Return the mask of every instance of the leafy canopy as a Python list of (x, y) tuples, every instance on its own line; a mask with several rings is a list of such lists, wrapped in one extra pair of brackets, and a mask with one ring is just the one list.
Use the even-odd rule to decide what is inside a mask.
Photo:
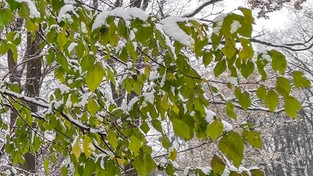
[[(33, 153), (45, 145), (49, 147), (50, 157), (55, 159), (59, 154), (69, 158), (74, 167), (76, 175), (92, 174), (107, 175), (121, 174), (125, 165), (131, 164), (140, 175), (147, 175), (157, 168), (158, 163), (152, 149), (145, 136), (153, 129), (160, 133), (162, 146), (168, 153), (167, 163), (158, 167), (164, 169), (171, 176), (175, 169), (173, 165), (177, 151), (171, 145), (168, 135), (161, 124), (164, 120), (169, 120), (176, 135), (186, 141), (196, 138), (217, 141), (220, 152), (238, 168), (242, 163), (245, 143), (257, 148), (262, 148), (260, 132), (250, 131), (249, 125), (241, 125), (242, 130), (225, 130), (225, 125), (218, 115), (208, 121), (209, 100), (206, 95), (205, 86), (217, 93), (220, 91), (211, 85), (210, 79), (202, 76), (191, 65), (191, 60), (195, 59), (201, 62), (201, 66), (207, 69), (212, 68), (215, 78), (225, 74), (236, 79), (237, 84), (230, 83), (229, 87), (237, 99), (225, 103), (225, 109), (230, 118), (236, 119), (235, 107), (247, 110), (252, 106), (251, 99), (254, 92), (250, 92), (238, 82), (250, 78), (252, 74), (260, 75), (260, 84), (267, 79), (267, 70), (272, 70), (278, 76), (270, 79), (276, 79), (276, 87), (259, 84), (256, 94), (270, 111), (275, 112), (279, 104), (284, 102), (287, 115), (295, 118), (301, 107), (299, 102), (292, 94), (292, 88), (310, 87), (310, 83), (300, 71), (295, 71), (292, 78), (285, 75), (287, 64), (285, 56), (278, 51), (272, 50), (265, 53), (257, 53), (254, 49), (251, 40), (253, 18), (249, 9), (240, 8), (241, 15), (233, 13), (221, 15), (215, 19), (213, 25), (186, 18), (172, 17), (161, 19), (135, 8), (98, 12), (77, 4), (66, 4), (62, 1), (55, 0), (45, 1), (15, 1), (9, 0), (0, 3), (0, 29), (6, 28), (18, 18), (25, 19), (25, 29), (34, 36), (39, 34), (42, 39), (40, 43), (41, 49), (46, 51), (42, 59), (49, 67), (55, 67), (53, 75), (60, 83), (59, 88), (53, 90), (48, 100), (41, 100), (20, 95), (14, 87), (14, 83), (6, 82), (0, 86), (1, 93), (0, 104), (6, 104), (14, 99), (13, 107), (19, 112), (14, 136), (7, 136), (6, 150), (15, 164), (24, 162), (23, 154), (29, 151)], [(0, 52), (3, 56), (9, 49), (13, 52), (15, 61), (19, 62), (17, 47), (21, 45), (21, 35), (15, 31), (11, 31), (0, 42)], [(212, 173), (221, 174), (228, 167), (225, 158), (215, 155), (211, 163)], [(33, 114), (24, 102), (31, 102), (40, 107), (43, 113)], [(45, 131), (53, 135), (53, 140), (49, 141), (41, 136)], [(0, 128), (5, 130), (8, 126), (1, 118)], [(31, 133), (32, 124), (41, 133)], [(45, 171), (49, 174), (48, 159), (45, 163)], [(61, 171), (66, 176), (68, 167), (64, 166)], [(1, 106), (1, 112), (9, 111), (5, 106)], [(210, 174), (197, 169), (196, 172), (203, 174)], [(257, 169), (250, 172), (260, 173)], [(57, 160), (51, 159), (52, 164)]]

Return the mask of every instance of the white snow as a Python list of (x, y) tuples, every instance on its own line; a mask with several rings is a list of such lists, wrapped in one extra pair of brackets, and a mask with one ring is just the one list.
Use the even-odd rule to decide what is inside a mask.
[(87, 31), (86, 24), (83, 22), (81, 22), (81, 30), (83, 33), (87, 33)]
[(146, 14), (142, 9), (138, 8), (129, 8), (128, 10), (128, 14), (133, 17), (141, 19), (142, 21), (146, 21), (148, 19), (149, 15)]
[(230, 84), (234, 85), (235, 86), (239, 85), (238, 84), (238, 78), (236, 77), (230, 77), (229, 80)]
[(205, 174), (209, 175), (212, 169), (211, 167), (199, 167), (200, 170)]
[(170, 49), (172, 53), (173, 53), (175, 58), (176, 58), (175, 49), (172, 43), (167, 35), (165, 35), (164, 30), (163, 32), (162, 25), (160, 24), (156, 24), (156, 26), (155, 26), (157, 30), (159, 30), (163, 35), (165, 39), (166, 44)]
[(217, 35), (219, 35), (219, 34), (221, 27), (219, 26), (213, 28), (213, 33)]
[(216, 17), (214, 21), (216, 22), (217, 26), (221, 27), (223, 23), (224, 19), (228, 14), (226, 13), (222, 13)]
[(76, 143), (79, 137), (79, 135), (75, 136), (75, 137), (71, 145), (73, 147)]
[(68, 47), (68, 52), (71, 53), (74, 48), (78, 45), (76, 42), (71, 43)]
[(109, 15), (109, 12), (108, 11), (104, 11), (100, 13), (99, 13), (96, 17), (94, 22), (92, 26), (92, 30), (94, 30), (100, 27), (106, 23), (106, 20)]
[(154, 92), (143, 92), (142, 95), (144, 97), (144, 101), (147, 102), (151, 103), (152, 105), (154, 103), (155, 95), (154, 97)]
[(214, 120), (214, 116), (216, 116), (216, 114), (212, 111), (206, 108), (205, 111), (206, 115), (205, 120), (208, 122), (206, 123), (210, 123)]
[(20, 3), (25, 2), (28, 6), (31, 19), (32, 18), (39, 18), (40, 16), (40, 14), (35, 5), (31, 0), (17, 0), (15, 1)]
[(64, 3), (67, 4), (75, 4), (75, 0), (64, 0)]
[(224, 19), (227, 15), (227, 13), (222, 13), (216, 17), (214, 21), (216, 22), (216, 26), (213, 27), (213, 33), (217, 35), (219, 35), (221, 27), (222, 27), (223, 21)]
[(262, 54), (262, 56), (261, 57), (265, 60), (269, 62), (271, 61), (271, 56), (270, 56), (267, 54)]
[(59, 89), (61, 93), (61, 94), (68, 93), (70, 90), (70, 88), (63, 84), (61, 84), (60, 86), (59, 84)]
[(177, 17), (168, 17), (160, 21), (160, 22), (162, 25), (163, 23), (162, 28), (165, 33), (166, 34), (171, 37), (175, 40), (187, 46), (190, 46), (194, 44), (194, 41), (192, 37), (188, 35), (181, 29), (177, 23), (180, 22), (184, 22), (188, 19), (185, 18)]
[(235, 19), (231, 25), (231, 29), (230, 32), (233, 33), (235, 33), (241, 26), (240, 22), (237, 21)]
[(61, 21), (66, 19), (70, 21), (72, 21), (71, 15), (68, 13), (74, 11), (74, 6), (71, 4), (67, 4), (65, 5), (60, 9), (59, 14), (57, 20), (58, 22), (62, 22)]
[(233, 126), (228, 122), (224, 120), (222, 120), (223, 125), (224, 127), (223, 126), (223, 131), (227, 131), (226, 132), (233, 130)]
[(188, 176), (189, 174), (189, 172), (191, 168), (190, 167), (186, 167), (184, 170), (183, 174), (184, 176)]
[(127, 62), (126, 65), (127, 63), (127, 68), (130, 69), (134, 66), (133, 65), (132, 62)]
[(140, 99), (137, 97), (135, 97), (133, 98), (129, 101), (127, 109), (129, 110), (127, 111), (130, 111), (135, 103)]
[(134, 18), (138, 18), (144, 21), (145, 21), (148, 19), (149, 15), (147, 14), (142, 10), (138, 8), (134, 8), (124, 9), (120, 7), (116, 8), (111, 11), (104, 11), (100, 13), (96, 16), (95, 20), (92, 26), (92, 30), (94, 30), (100, 27), (106, 23), (106, 20), (108, 16), (114, 16), (119, 17), (126, 21), (128, 21)]

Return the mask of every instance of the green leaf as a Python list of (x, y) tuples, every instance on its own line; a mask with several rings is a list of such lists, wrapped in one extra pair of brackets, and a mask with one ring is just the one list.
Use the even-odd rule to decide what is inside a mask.
[(138, 82), (134, 82), (133, 85), (133, 89), (136, 94), (139, 95), (141, 94), (141, 86)]
[(103, 77), (105, 73), (101, 65), (98, 62), (92, 66), (87, 72), (86, 79), (86, 83), (89, 89), (93, 92), (96, 90), (102, 81)]
[(134, 158), (134, 166), (136, 170), (140, 176), (148, 176), (156, 167), (157, 166), (155, 162), (151, 157), (150, 155), (144, 154), (141, 152), (138, 156)]
[(44, 160), (44, 167), (46, 174), (50, 175), (48, 174), (50, 174), (49, 167), (49, 161), (46, 157)]
[(251, 9), (246, 8), (242, 7), (239, 7), (239, 9), (244, 15), (244, 22), (249, 24), (253, 24), (254, 20), (254, 18), (253, 18)]
[(161, 102), (161, 107), (165, 110), (167, 110), (169, 107), (168, 97), (167, 92), (162, 98), (160, 104)]
[(248, 143), (254, 147), (261, 149), (262, 149), (262, 141), (260, 136), (260, 132), (254, 131), (249, 131), (244, 129), (243, 132), (243, 136), (244, 140), (248, 142)]
[(271, 50), (269, 53), (269, 54), (272, 58), (272, 66), (273, 70), (279, 72), (277, 73), (283, 74), (285, 71), (287, 67), (287, 62), (284, 55), (281, 53), (275, 50)]
[(276, 89), (278, 93), (285, 97), (285, 96), (289, 96), (291, 90), (291, 86), (289, 80), (287, 78), (283, 77), (277, 77), (276, 80), (277, 80), (276, 83)]
[(218, 62), (214, 68), (213, 72), (214, 72), (215, 77), (217, 77), (223, 73), (226, 69), (226, 61), (227, 60), (223, 59), (222, 60)]
[(165, 149), (169, 149), (171, 144), (167, 136), (166, 135), (162, 135), (161, 139), (162, 145)]
[(297, 71), (293, 71), (293, 75), (294, 83), (295, 87), (300, 88), (307, 88), (311, 87), (311, 81), (306, 78), (303, 76), (303, 72)]
[(171, 152), (170, 150), (169, 159), (173, 161), (176, 159), (177, 154), (177, 150), (174, 148)]
[(136, 156), (139, 154), (139, 149), (140, 149), (142, 145), (140, 140), (134, 136), (131, 136), (130, 139), (129, 147), (130, 151), (131, 151), (135, 154), (133, 155)]
[(244, 91), (239, 97), (238, 99), (239, 103), (244, 110), (248, 109), (249, 106), (250, 108), (251, 103), (250, 94), (246, 91)]
[(87, 109), (90, 113), (90, 114), (94, 115), (95, 113), (99, 111), (100, 107), (94, 98), (90, 98), (87, 105)]
[(258, 71), (262, 77), (262, 80), (265, 80), (267, 78), (267, 74), (265, 70), (264, 69), (268, 62), (268, 61), (263, 58), (261, 53), (258, 57), (257, 62), (256, 61)]
[(251, 176), (265, 176), (263, 172), (259, 169), (252, 169), (254, 170), (250, 170)]
[(218, 175), (222, 175), (224, 171), (226, 165), (225, 164), (223, 160), (218, 156), (214, 154), (214, 155), (211, 161), (211, 166), (214, 173)]
[(78, 157), (79, 158), (81, 153), (80, 142), (80, 137), (79, 136), (74, 139), (77, 141), (74, 141), (74, 145), (72, 147), (72, 152), (78, 161)]
[(206, 67), (207, 66), (211, 63), (213, 56), (212, 52), (207, 52), (203, 53), (203, 59), (202, 57), (203, 63)]
[(295, 98), (291, 96), (287, 96), (289, 97), (285, 97), (285, 108), (286, 114), (290, 117), (297, 118), (298, 116), (297, 117), (297, 112), (301, 110), (302, 108), (302, 107), (299, 101)]
[(232, 131), (222, 137), (218, 144), (218, 147), (225, 156), (232, 161), (235, 167), (239, 168), (240, 165), (243, 159), (243, 155), (244, 145), (243, 140), (237, 132)]
[(208, 136), (212, 139), (210, 140), (215, 140), (220, 136), (221, 136), (223, 132), (223, 128), (224, 126), (220, 119), (218, 118), (216, 119), (211, 123), (210, 123), (207, 128), (207, 132)]
[(240, 41), (243, 48), (242, 49), (239, 53), (239, 57), (242, 59), (249, 59), (253, 58), (254, 54), (254, 51), (252, 46), (250, 40), (242, 38), (240, 38)]
[(251, 60), (247, 60), (246, 64), (245, 62), (244, 62), (241, 67), (241, 72), (242, 76), (246, 79), (254, 72), (254, 64)]
[(224, 48), (222, 50), (223, 54), (228, 58), (229, 58), (229, 59), (233, 57), (236, 52), (235, 43), (236, 42), (232, 39), (228, 38), (226, 38), (226, 42)]
[(264, 100), (266, 97), (267, 92), (266, 88), (262, 85), (257, 89), (256, 94), (257, 95), (259, 99)]
[(116, 149), (118, 145), (117, 136), (116, 138), (116, 133), (112, 130), (108, 130), (107, 139), (109, 143), (110, 143), (114, 150), (115, 149)]
[(61, 168), (61, 170), (62, 176), (67, 176), (68, 174), (68, 168), (64, 166)]
[(273, 90), (269, 90), (265, 98), (265, 104), (269, 109), (271, 112), (275, 112), (274, 111), (276, 108), (279, 102), (279, 97), (277, 93), (275, 93), (277, 92)]
[(195, 110), (200, 112), (205, 113), (205, 110), (203, 104), (199, 98), (198, 98), (194, 100), (194, 108)]
[(234, 114), (233, 107), (234, 109), (234, 104), (232, 102), (228, 101), (226, 103), (226, 112), (228, 116), (234, 119), (237, 119), (237, 116), (235, 112)]
[(190, 140), (193, 136), (192, 130), (190, 128), (188, 124), (183, 121), (182, 121), (178, 119), (173, 119), (172, 122), (174, 131), (176, 135), (186, 140)]
[(93, 145), (92, 140), (89, 136), (85, 134), (84, 136), (83, 145), (83, 149), (85, 154), (87, 158), (91, 155), (93, 151), (93, 147), (90, 147)]

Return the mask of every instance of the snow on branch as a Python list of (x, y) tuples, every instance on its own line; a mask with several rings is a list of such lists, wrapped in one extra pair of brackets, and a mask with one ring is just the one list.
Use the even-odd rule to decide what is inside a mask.
[(69, 116), (62, 112), (60, 112), (56, 109), (52, 106), (54, 105), (48, 103), (42, 99), (38, 97), (32, 98), (34, 97), (30, 97), (14, 92), (3, 88), (1, 89), (0, 90), (0, 94), (19, 99), (29, 103), (31, 103), (43, 108), (50, 109), (51, 109), (60, 113), (62, 117), (69, 121), (72, 124), (78, 127), (82, 130), (88, 131), (91, 133), (97, 133), (101, 135), (106, 135), (106, 133), (104, 129), (96, 129), (86, 125), (75, 119)]

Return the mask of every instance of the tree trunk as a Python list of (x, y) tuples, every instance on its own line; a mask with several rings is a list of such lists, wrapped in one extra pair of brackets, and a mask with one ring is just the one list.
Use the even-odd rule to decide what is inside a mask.
[[(27, 61), (26, 74), (25, 93), (26, 95), (31, 97), (35, 97), (39, 95), (40, 87), (40, 80), (42, 75), (41, 72), (42, 63), (41, 61), (41, 57), (36, 57), (39, 56), (40, 52), (39, 44), (41, 40), (39, 34), (36, 34), (34, 40), (32, 40), (32, 36), (29, 32), (27, 35)], [(36, 170), (36, 159), (35, 155), (29, 152), (24, 155), (25, 161), (24, 166), (23, 164), (22, 168), (30, 172), (35, 172)], [(38, 109), (37, 105), (29, 103), (28, 105), (33, 113), (38, 111)], [(35, 124), (33, 124), (33, 127), (35, 127)]]

